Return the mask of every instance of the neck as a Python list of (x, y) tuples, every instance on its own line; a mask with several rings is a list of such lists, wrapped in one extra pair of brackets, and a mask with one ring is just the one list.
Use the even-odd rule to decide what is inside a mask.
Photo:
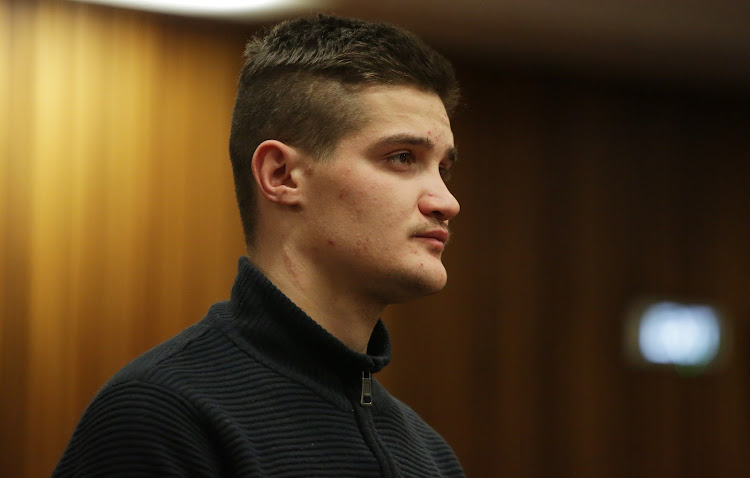
[(356, 352), (366, 353), (371, 334), (385, 306), (362, 296), (349, 288), (345, 284), (327, 277), (324, 271), (305, 260), (303, 255), (291, 248), (274, 246), (272, 254), (265, 253), (263, 248), (255, 248), (249, 255), (252, 262), (272, 283), (303, 311), (332, 335)]

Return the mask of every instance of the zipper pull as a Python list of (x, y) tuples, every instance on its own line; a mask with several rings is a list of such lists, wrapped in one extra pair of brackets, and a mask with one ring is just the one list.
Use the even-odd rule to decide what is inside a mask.
[(372, 406), (373, 402), (372, 397), (372, 380), (370, 371), (362, 371), (362, 379), (361, 400), (360, 402), (362, 406)]

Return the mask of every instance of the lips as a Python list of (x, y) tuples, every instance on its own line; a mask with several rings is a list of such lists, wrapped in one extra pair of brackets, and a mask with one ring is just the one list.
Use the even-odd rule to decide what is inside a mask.
[(444, 229), (434, 229), (422, 232), (421, 232), (414, 235), (414, 237), (437, 240), (443, 244), (447, 243), (450, 235), (448, 231)]

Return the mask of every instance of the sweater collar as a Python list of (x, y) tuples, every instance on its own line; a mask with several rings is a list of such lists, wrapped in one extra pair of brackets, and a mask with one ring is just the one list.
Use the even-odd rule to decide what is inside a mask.
[(366, 355), (351, 349), (328, 332), (291, 301), (252, 264), (247, 257), (241, 257), (238, 266), (238, 273), (233, 286), (230, 303), (233, 307), (235, 318), (239, 320), (243, 336), (272, 361), (301, 372), (305, 375), (325, 375), (333, 373), (346, 380), (360, 377), (363, 371), (377, 372), (389, 363), (391, 355), (389, 335), (382, 320), (378, 320), (369, 341)]

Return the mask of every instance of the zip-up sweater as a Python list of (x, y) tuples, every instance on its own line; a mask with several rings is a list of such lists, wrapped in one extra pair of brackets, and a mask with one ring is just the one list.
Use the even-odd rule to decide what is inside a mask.
[(86, 409), (53, 476), (127, 476), (348, 477), (463, 477), (463, 470), (449, 445), (410, 408), (390, 395), (371, 374), (380, 371), (390, 360), (390, 340), (383, 322), (377, 321), (365, 355), (351, 350), (307, 316), (243, 257), (229, 300), (213, 305), (204, 319), (126, 365), (99, 392)]

